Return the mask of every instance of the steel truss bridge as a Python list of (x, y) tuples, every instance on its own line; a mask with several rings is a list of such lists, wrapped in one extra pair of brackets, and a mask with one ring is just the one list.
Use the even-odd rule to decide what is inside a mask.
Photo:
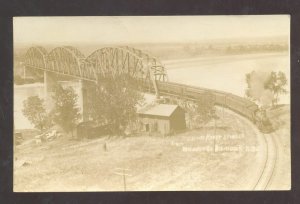
[(152, 84), (157, 95), (158, 91), (156, 81), (167, 81), (167, 74), (163, 65), (154, 57), (138, 49), (126, 46), (122, 47), (107, 47), (96, 50), (93, 53), (86, 57), (76, 48), (69, 46), (57, 47), (49, 52), (43, 47), (36, 46), (28, 49), (25, 55), (25, 61), (24, 63), (25, 67), (32, 68), (55, 73), (61, 75), (65, 75), (85, 80), (97, 82), (100, 77), (104, 77), (108, 74), (116, 75), (117, 74), (129, 74), (132, 78), (145, 83), (146, 84)]
[(42, 70), (46, 73), (51, 72), (61, 75), (65, 75), (89, 81), (97, 82), (107, 75), (127, 74), (142, 84), (145, 90), (149, 87), (148, 91), (156, 93), (158, 97), (160, 92), (164, 95), (169, 95), (177, 97), (184, 97), (190, 100), (199, 100), (200, 97), (207, 97), (207, 92), (216, 105), (220, 105), (228, 108), (247, 118), (256, 123), (261, 121), (257, 119), (256, 114), (258, 107), (255, 103), (236, 95), (216, 90), (211, 90), (199, 87), (193, 87), (182, 84), (168, 82), (166, 70), (159, 60), (140, 50), (126, 46), (122, 47), (107, 47), (96, 50), (86, 58), (77, 48), (67, 46), (55, 48), (48, 53), (44, 47), (33, 47), (29, 48), (25, 56), (25, 67)]

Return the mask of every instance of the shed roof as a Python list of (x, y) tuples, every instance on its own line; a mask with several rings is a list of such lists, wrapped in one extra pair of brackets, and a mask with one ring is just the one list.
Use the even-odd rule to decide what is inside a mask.
[(138, 114), (149, 115), (159, 116), (170, 117), (174, 111), (175, 111), (178, 106), (179, 105), (162, 104), (158, 104), (156, 105), (144, 108), (139, 111), (138, 110)]

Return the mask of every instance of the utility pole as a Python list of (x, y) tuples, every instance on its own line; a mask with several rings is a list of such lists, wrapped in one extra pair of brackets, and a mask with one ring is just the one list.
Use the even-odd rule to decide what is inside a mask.
[(126, 180), (126, 176), (133, 176), (125, 172), (131, 171), (129, 169), (121, 168), (115, 168), (115, 171), (117, 172), (113, 172), (113, 173), (123, 177), (123, 183), (124, 191), (128, 190), (127, 189)]
[(123, 179), (124, 187), (124, 191), (126, 191), (126, 181), (125, 170), (123, 168)]

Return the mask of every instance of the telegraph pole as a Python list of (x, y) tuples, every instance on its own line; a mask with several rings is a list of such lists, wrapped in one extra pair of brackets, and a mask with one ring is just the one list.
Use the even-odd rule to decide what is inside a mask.
[(131, 171), (129, 169), (121, 168), (115, 168), (116, 172), (112, 172), (115, 174), (119, 175), (123, 177), (123, 181), (124, 191), (128, 190), (127, 189), (126, 180), (126, 176), (133, 176), (125, 172)]
[(123, 168), (123, 179), (124, 187), (124, 191), (126, 191), (126, 181), (125, 170)]

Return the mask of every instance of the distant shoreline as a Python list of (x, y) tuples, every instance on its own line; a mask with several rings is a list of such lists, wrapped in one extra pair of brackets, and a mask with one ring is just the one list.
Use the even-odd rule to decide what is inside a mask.
[(251, 53), (237, 54), (233, 54), (215, 55), (204, 55), (201, 57), (191, 57), (185, 58), (185, 57), (178, 59), (171, 59), (161, 60), (163, 64), (167, 64), (170, 65), (175, 64), (179, 62), (188, 62), (201, 61), (206, 62), (204, 61), (219, 60), (223, 60), (233, 59), (239, 57), (240, 57), (239, 60), (246, 60), (256, 58), (262, 58), (278, 56), (278, 57), (283, 56), (287, 56), (290, 54), (287, 52), (263, 52), (261, 53)]

